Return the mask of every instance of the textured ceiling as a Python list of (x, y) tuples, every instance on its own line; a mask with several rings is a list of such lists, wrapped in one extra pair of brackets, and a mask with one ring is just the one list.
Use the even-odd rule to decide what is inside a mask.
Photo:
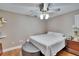
[[(31, 16), (38, 16), (38, 18), (40, 14), (39, 9), (39, 3), (0, 3), (0, 9), (3, 10), (17, 13)], [(79, 9), (79, 4), (77, 3), (52, 3), (50, 7), (50, 10), (53, 11), (49, 13), (50, 15), (50, 17), (52, 17), (64, 14), (65, 13), (71, 12)], [(61, 10), (58, 12), (53, 12), (54, 7), (56, 10), (56, 8), (60, 8)]]

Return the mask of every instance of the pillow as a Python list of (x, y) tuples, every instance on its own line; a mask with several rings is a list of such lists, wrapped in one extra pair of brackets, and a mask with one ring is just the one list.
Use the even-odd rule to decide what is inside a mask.
[(55, 32), (49, 32), (46, 34), (51, 34)]
[(46, 34), (53, 34), (59, 36), (63, 36), (65, 34), (54, 32), (49, 32)]

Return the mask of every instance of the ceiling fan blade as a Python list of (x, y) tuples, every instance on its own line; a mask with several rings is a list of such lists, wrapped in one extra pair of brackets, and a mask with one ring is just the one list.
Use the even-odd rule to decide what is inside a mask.
[(38, 10), (34, 11), (32, 11), (31, 14), (32, 16), (39, 17), (39, 15), (42, 13)]
[(46, 12), (51, 13), (55, 13), (61, 11), (61, 9), (59, 8), (55, 9), (51, 9), (48, 11)]

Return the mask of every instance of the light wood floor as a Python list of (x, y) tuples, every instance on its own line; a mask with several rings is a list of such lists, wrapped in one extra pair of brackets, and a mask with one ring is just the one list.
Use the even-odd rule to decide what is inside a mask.
[[(20, 50), (19, 48), (8, 52), (3, 53), (2, 56), (22, 56), (21, 52), (21, 48)], [(61, 51), (56, 55), (59, 56), (75, 56), (75, 55), (70, 53), (63, 50)]]
[(77, 56), (73, 54), (66, 51), (62, 51), (64, 50), (60, 51), (57, 55), (58, 56)]
[(21, 56), (21, 48), (20, 50), (19, 48), (8, 52), (3, 53), (2, 56)]

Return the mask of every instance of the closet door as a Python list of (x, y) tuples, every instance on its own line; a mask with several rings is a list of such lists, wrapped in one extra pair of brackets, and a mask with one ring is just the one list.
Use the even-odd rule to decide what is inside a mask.
[(79, 15), (75, 15), (75, 24), (74, 25), (78, 27), (79, 27)]

